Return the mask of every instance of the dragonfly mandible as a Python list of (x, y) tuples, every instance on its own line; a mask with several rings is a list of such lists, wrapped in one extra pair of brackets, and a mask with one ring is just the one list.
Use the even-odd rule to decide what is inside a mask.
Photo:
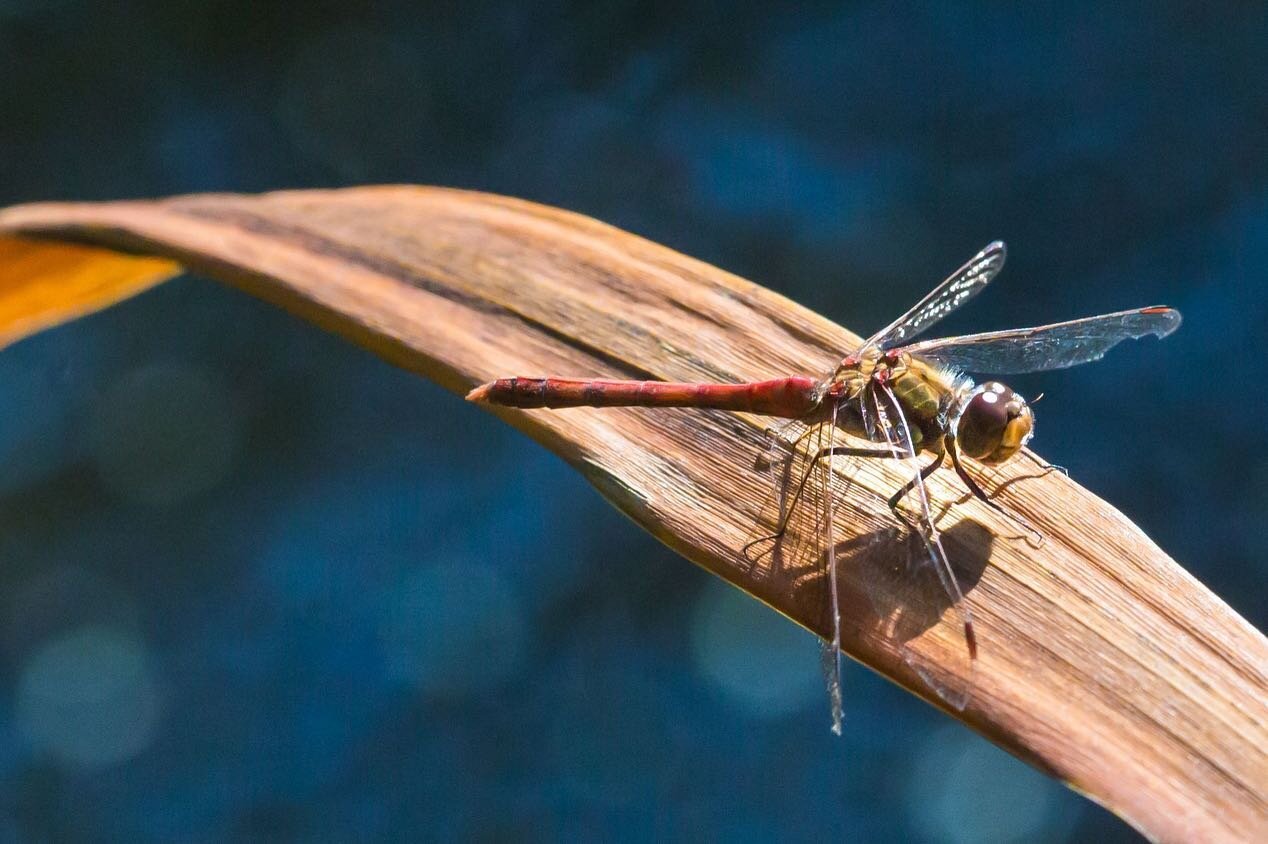
[[(779, 541), (812, 473), (837, 456), (907, 460), (928, 452), (930, 460), (887, 500), (891, 510), (921, 541), (963, 634), (970, 666), (978, 650), (972, 616), (942, 544), (924, 481), (947, 461), (972, 496), (1029, 531), (1035, 530), (1023, 519), (999, 506), (974, 478), (968, 465), (997, 466), (1021, 454), (1034, 433), (1034, 412), (1022, 396), (997, 380), (976, 383), (966, 374), (1001, 375), (1057, 370), (1097, 360), (1122, 341), (1152, 335), (1163, 338), (1180, 326), (1180, 312), (1164, 306), (1152, 306), (1045, 325), (918, 341), (917, 337), (982, 291), (1003, 268), (1007, 247), (997, 240), (984, 248), (904, 314), (866, 340), (823, 378), (793, 376), (736, 384), (523, 377), (499, 378), (469, 392), (468, 400), (519, 408), (611, 407), (616, 406), (708, 408), (761, 414), (795, 420), (805, 426), (797, 441), (811, 441), (809, 468), (801, 477), (789, 507), (773, 533), (757, 541)], [(833, 538), (832, 494), (821, 495), (832, 636), (824, 641), (834, 732), (841, 732), (841, 619)], [(899, 504), (914, 492), (918, 519), (904, 516)], [(841, 444), (823, 432), (839, 431), (868, 445)], [(967, 692), (946, 699), (960, 709), (967, 702)]]

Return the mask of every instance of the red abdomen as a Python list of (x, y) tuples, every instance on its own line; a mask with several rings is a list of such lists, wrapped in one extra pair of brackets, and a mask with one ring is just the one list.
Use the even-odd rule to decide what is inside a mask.
[(513, 377), (495, 380), (478, 387), (467, 395), (468, 400), (520, 408), (545, 408), (633, 406), (656, 407), (689, 407), (731, 410), (798, 419), (808, 414), (818, 405), (816, 380), (804, 377), (791, 377), (766, 381), (735, 384), (597, 380)]

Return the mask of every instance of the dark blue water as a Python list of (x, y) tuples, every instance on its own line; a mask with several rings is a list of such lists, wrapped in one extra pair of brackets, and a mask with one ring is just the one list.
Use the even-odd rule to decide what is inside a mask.
[[(459, 399), (241, 294), (189, 276), (103, 314), (25, 342), (0, 354), (0, 633), (4, 638), (0, 728), (0, 836), (30, 840), (654, 838), (971, 841), (1132, 839), (1123, 824), (860, 668), (847, 674), (845, 738), (831, 739), (812, 638), (690, 566), (626, 522), (556, 459)], [(745, 11), (710, 3), (387, 4), (136, 3), (0, 0), (0, 202), (386, 182), (438, 183), (509, 193), (593, 214), (777, 289), (863, 333), (883, 324), (991, 238), (1008, 240), (1011, 263), (993, 289), (945, 324), (948, 332), (1007, 327), (1161, 302), (1182, 308), (1186, 324), (1173, 338), (1121, 348), (1097, 366), (1018, 380), (1027, 395), (1042, 391), (1036, 447), (1123, 511), (1238, 611), (1263, 626), (1268, 465), (1262, 455), (1268, 303), (1268, 30), (1262, 5), (1240, 4), (792, 5)]]

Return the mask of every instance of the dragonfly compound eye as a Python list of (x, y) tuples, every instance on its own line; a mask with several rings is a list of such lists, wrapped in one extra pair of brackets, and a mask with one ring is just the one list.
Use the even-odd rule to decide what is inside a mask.
[(959, 417), (956, 427), (956, 441), (963, 453), (986, 464), (997, 464), (1008, 460), (1028, 442), (1033, 433), (1033, 414), (1023, 398), (999, 382), (986, 382), (972, 392)]

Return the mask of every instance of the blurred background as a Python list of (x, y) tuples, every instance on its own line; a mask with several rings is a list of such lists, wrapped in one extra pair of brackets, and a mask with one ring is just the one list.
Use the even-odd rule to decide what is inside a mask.
[[(611, 509), (559, 460), (474, 407), (284, 313), (202, 278), (185, 277), (105, 313), (24, 342), (0, 355), (0, 840), (163, 840), (620, 839), (1008, 841), (1135, 840), (1126, 825), (863, 669), (847, 671), (845, 737), (832, 738), (813, 638), (672, 554)], [(560, 205), (624, 227), (774, 288), (864, 334), (884, 324), (992, 238), (1009, 242), (1010, 264), (994, 288), (945, 324), (946, 333), (1018, 326), (1155, 303), (1180, 307), (1186, 323), (1172, 339), (1129, 344), (1091, 367), (1016, 380), (1025, 394), (1041, 392), (1037, 449), (1122, 510), (1253, 624), (1265, 626), (1268, 466), (1261, 453), (1268, 332), (1268, 24), (1262, 3), (771, 4), (759, 9), (704, 2), (312, 3), (0, 0), (0, 203), (403, 182), (473, 187)]]

